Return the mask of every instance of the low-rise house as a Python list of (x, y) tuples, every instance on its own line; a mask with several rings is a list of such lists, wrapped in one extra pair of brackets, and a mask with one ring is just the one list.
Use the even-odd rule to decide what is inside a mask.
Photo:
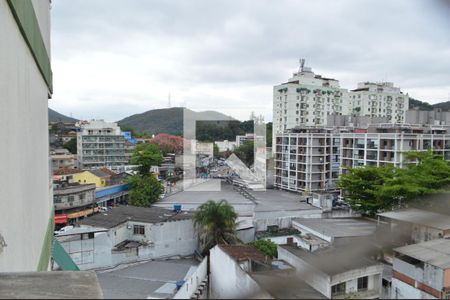
[(64, 153), (60, 151), (61, 152), (55, 152), (51, 154), (52, 168), (53, 171), (57, 170), (61, 168), (74, 168), (75, 164), (76, 156), (67, 151), (67, 154), (64, 150)]
[(383, 265), (367, 257), (364, 250), (353, 245), (350, 247), (330, 247), (311, 252), (303, 249), (291, 244), (291, 245), (278, 245), (278, 258), (287, 262), (295, 268), (298, 276), (304, 279), (304, 281), (327, 298), (340, 299), (348, 298), (369, 299), (379, 298), (381, 295)]
[(394, 242), (398, 242), (399, 246), (405, 243), (417, 243), (441, 238), (450, 235), (450, 216), (429, 211), (412, 208), (407, 208), (378, 214), (379, 221), (382, 222), (384, 221), (388, 223), (389, 227), (385, 229), (389, 230)]
[(359, 218), (318, 219), (307, 219), (297, 218), (292, 221), (292, 227), (300, 231), (301, 233), (298, 237), (299, 246), (307, 250), (312, 251), (316, 250), (325, 246), (334, 245), (338, 246), (347, 244), (354, 239), (358, 239), (362, 237), (369, 237), (375, 234), (376, 230), (376, 223), (374, 222)]
[(272, 260), (253, 246), (245, 245), (219, 245), (210, 250), (210, 297), (218, 299), (224, 298), (228, 299), (235, 298), (277, 299), (296, 298), (319, 299), (324, 297), (310, 286), (300, 279), (295, 277), (295, 269), (289, 264), (282, 260)]
[(98, 188), (120, 183), (120, 179), (118, 174), (106, 168), (101, 168), (103, 169), (98, 169), (88, 170), (78, 173), (73, 176), (74, 181), (83, 184), (90, 183), (95, 184)]
[(66, 184), (64, 183), (59, 185), (55, 188), (53, 192), (55, 211), (59, 213), (64, 213), (64, 212), (79, 208), (83, 208), (95, 204), (95, 190), (96, 188), (94, 184)]
[(110, 267), (123, 263), (133, 262), (144, 260), (178, 256), (190, 256), (196, 251), (198, 243), (192, 220), (192, 214), (184, 212), (177, 212), (156, 207), (144, 207), (120, 206), (111, 209), (104, 213), (100, 213), (84, 219), (80, 223), (81, 227), (90, 232), (94, 230), (95, 234), (86, 235), (83, 231), (76, 237), (67, 238), (57, 237), (61, 244), (78, 266), (82, 270)]
[(53, 182), (59, 182), (74, 183), (74, 178), (72, 177), (76, 174), (83, 172), (83, 170), (72, 168), (63, 168), (53, 171)]
[(393, 268), (392, 290), (391, 297), (395, 299), (450, 299), (450, 239), (437, 239), (430, 241), (406, 246), (394, 249), (395, 253)]

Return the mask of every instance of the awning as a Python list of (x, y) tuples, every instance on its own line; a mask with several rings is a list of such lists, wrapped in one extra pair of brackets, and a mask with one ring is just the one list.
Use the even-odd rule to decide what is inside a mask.
[(68, 216), (65, 214), (55, 214), (55, 224), (67, 224), (68, 222)]

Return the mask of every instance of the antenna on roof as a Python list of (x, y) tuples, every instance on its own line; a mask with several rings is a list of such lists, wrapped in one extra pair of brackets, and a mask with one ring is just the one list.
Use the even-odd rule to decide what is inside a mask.
[(299, 72), (303, 72), (305, 63), (305, 59), (304, 58), (300, 58), (299, 62), (300, 64)]
[(171, 95), (169, 91), (168, 98), (168, 108), (171, 108)]

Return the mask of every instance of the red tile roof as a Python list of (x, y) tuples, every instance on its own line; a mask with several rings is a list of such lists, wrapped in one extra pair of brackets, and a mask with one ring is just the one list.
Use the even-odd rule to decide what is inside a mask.
[(53, 175), (69, 175), (83, 172), (84, 170), (77, 169), (71, 168), (62, 168), (55, 170), (53, 173)]
[(245, 260), (251, 260), (266, 263), (270, 258), (253, 246), (247, 245), (219, 245), (220, 248), (226, 253), (238, 262)]

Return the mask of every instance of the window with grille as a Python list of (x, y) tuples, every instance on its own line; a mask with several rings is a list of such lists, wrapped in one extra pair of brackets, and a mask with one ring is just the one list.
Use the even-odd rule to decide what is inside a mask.
[(133, 234), (136, 235), (145, 235), (145, 227), (142, 225), (134, 225), (133, 230)]

